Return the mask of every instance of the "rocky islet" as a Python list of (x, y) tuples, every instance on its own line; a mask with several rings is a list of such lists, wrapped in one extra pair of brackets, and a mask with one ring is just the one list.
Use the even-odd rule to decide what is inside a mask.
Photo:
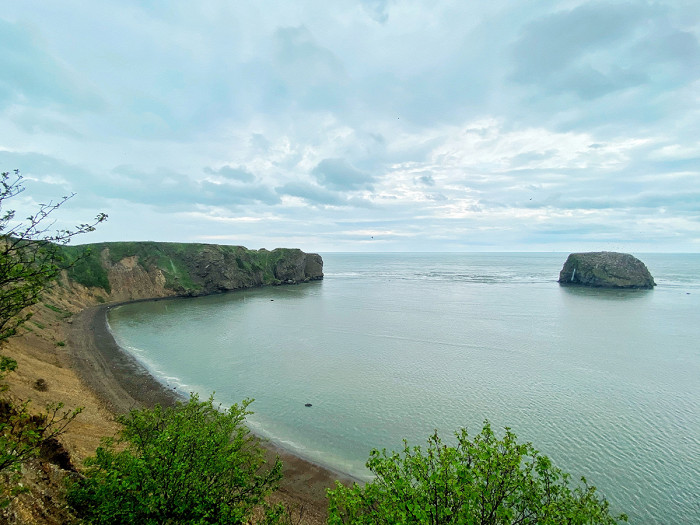
[(598, 252), (573, 253), (569, 255), (560, 273), (558, 282), (562, 285), (584, 286), (602, 288), (652, 289), (655, 285), (654, 279), (643, 262), (630, 254), (623, 253), (602, 251)]

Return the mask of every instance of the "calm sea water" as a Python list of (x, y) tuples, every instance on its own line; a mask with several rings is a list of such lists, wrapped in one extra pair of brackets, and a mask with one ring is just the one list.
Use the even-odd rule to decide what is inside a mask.
[(615, 511), (628, 512), (632, 523), (700, 524), (700, 255), (640, 254), (659, 284), (653, 291), (612, 291), (561, 287), (555, 282), (567, 254), (324, 254), (325, 281), (302, 285), (263, 288), (204, 298), (125, 305), (111, 310), (108, 320), (118, 343), (138, 357), (159, 379), (184, 392), (212, 393), (224, 404), (255, 397), (249, 424), (259, 433), (305, 457), (359, 477), (367, 477), (364, 464), (372, 447), (400, 450), (404, 437), (412, 444), (422, 444), (435, 428), (446, 438), (462, 426), (476, 435), (487, 418), (495, 428), (510, 426), (521, 441), (529, 441), (575, 477), (585, 475), (611, 502)]

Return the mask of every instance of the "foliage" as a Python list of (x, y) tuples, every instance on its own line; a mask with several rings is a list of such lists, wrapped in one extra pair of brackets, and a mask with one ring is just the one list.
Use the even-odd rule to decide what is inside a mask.
[(265, 467), (264, 452), (244, 424), (250, 399), (223, 412), (214, 406), (212, 397), (202, 403), (194, 393), (187, 403), (178, 403), (175, 407), (135, 410), (117, 420), (124, 426), (116, 439), (107, 439), (92, 458), (86, 460), (85, 478), (69, 487), (69, 501), (84, 518), (93, 523), (245, 523), (256, 510), (266, 510), (268, 522), (275, 522), (281, 518), (281, 508), (268, 508), (264, 499), (277, 485), (281, 477), (281, 464), (278, 458), (270, 468)]
[(73, 280), (85, 286), (102, 288), (109, 294), (110, 288), (107, 272), (102, 260), (102, 252), (107, 248), (109, 262), (114, 264), (128, 257), (135, 257), (139, 266), (147, 272), (155, 268), (160, 270), (165, 278), (165, 287), (184, 295), (201, 293), (203, 286), (201, 271), (212, 261), (222, 260), (231, 269), (235, 268), (247, 276), (258, 276), (261, 284), (280, 284), (280, 280), (275, 276), (276, 268), (280, 261), (293, 260), (297, 249), (249, 250), (241, 246), (211, 245), (196, 243), (146, 242), (114, 242), (64, 247), (64, 253), (67, 260), (71, 262), (67, 275)]
[[(40, 204), (37, 212), (22, 221), (15, 220), (15, 211), (6, 209), (8, 200), (24, 191), (21, 176), (17, 170), (12, 173), (5, 172), (0, 175), (0, 270), (0, 344), (16, 333), (17, 329), (31, 317), (26, 308), (38, 302), (42, 292), (50, 286), (65, 265), (62, 248), (76, 235), (92, 231), (95, 225), (105, 220), (107, 215), (99, 214), (92, 224), (81, 224), (73, 230), (60, 230), (50, 233), (50, 229), (53, 225), (52, 214), (72, 196), (64, 197), (56, 203)], [(64, 411), (61, 403), (47, 405), (45, 412), (31, 415), (28, 402), (18, 402), (7, 394), (8, 387), (4, 382), (6, 375), (17, 368), (16, 360), (0, 355), (0, 462), (0, 506), (7, 506), (14, 495), (22, 490), (18, 483), (22, 462), (39, 455), (42, 446), (63, 433), (67, 425), (76, 417), (80, 410)], [(36, 327), (44, 328), (39, 322)]]
[[(21, 466), (25, 461), (39, 455), (42, 444), (54, 439), (63, 434), (68, 424), (80, 413), (81, 409), (63, 411), (64, 405), (60, 403), (49, 405), (44, 413), (36, 414), (31, 414), (29, 410), (29, 402), (17, 403), (3, 397), (0, 401), (0, 473), (3, 479), (0, 485), (0, 508), (8, 505), (13, 497), (22, 491), (17, 482), (20, 477)], [(0, 359), (0, 380), (4, 379), (6, 373), (16, 369), (17, 362), (2, 355)], [(7, 391), (7, 384), (0, 384), (0, 391)]]
[(109, 282), (107, 271), (104, 267), (98, 253), (97, 254), (91, 245), (83, 246), (68, 247), (64, 248), (65, 257), (70, 263), (68, 270), (68, 277), (78, 283), (89, 288), (95, 287), (104, 289), (107, 293), (111, 293), (111, 286)]
[(0, 177), (0, 212), (5, 212), (0, 218), (0, 341), (4, 340), (16, 333), (17, 328), (30, 317), (24, 310), (38, 301), (42, 293), (58, 275), (65, 263), (61, 247), (70, 241), (74, 236), (94, 230), (95, 225), (107, 219), (105, 214), (98, 215), (93, 223), (79, 225), (73, 230), (57, 230), (51, 234), (50, 229), (53, 225), (52, 214), (72, 196), (63, 197), (60, 201), (40, 204), (37, 212), (22, 221), (16, 221), (14, 210), (5, 210), (7, 200), (21, 193), (24, 189), (21, 175), (16, 170), (13, 175), (5, 171)]
[(507, 427), (504, 438), (498, 440), (487, 420), (480, 434), (470, 441), (465, 428), (456, 433), (457, 446), (444, 445), (436, 432), (428, 440), (428, 448), (410, 447), (405, 441), (403, 454), (372, 451), (366, 466), (376, 475), (376, 479), (362, 487), (355, 484), (349, 488), (337, 482), (335, 490), (329, 490), (329, 524), (397, 524), (611, 524), (627, 520), (626, 516), (613, 517), (609, 512), (608, 501), (598, 498), (595, 487), (589, 486), (582, 477), (581, 484), (572, 487), (569, 475), (552, 465), (549, 458), (538, 453), (530, 443), (518, 444), (515, 435)]

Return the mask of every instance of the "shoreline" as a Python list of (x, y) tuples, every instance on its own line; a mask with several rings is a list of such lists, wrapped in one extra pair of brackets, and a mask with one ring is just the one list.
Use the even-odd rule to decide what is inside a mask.
[[(118, 345), (110, 332), (107, 321), (107, 313), (109, 309), (122, 303), (89, 307), (76, 314), (68, 326), (68, 353), (71, 366), (87, 388), (92, 391), (108, 411), (115, 415), (128, 413), (131, 409), (156, 405), (172, 406), (179, 401), (187, 401), (179, 391), (167, 387), (156, 378), (134, 357)], [(278, 493), (284, 503), (303, 510), (303, 515), (311, 523), (325, 523), (327, 512), (326, 489), (334, 487), (336, 480), (346, 484), (360, 481), (346, 474), (312, 462), (272, 442), (265, 440), (261, 444), (267, 452), (268, 460), (272, 460), (278, 455), (283, 464), (283, 476)]]

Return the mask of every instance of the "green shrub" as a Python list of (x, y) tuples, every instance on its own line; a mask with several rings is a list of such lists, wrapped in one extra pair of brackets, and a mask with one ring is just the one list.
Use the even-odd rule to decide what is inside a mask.
[(116, 439), (107, 439), (92, 458), (86, 461), (87, 468), (84, 479), (68, 487), (68, 501), (81, 516), (93, 523), (246, 523), (259, 508), (265, 513), (268, 522), (277, 522), (282, 512), (280, 508), (269, 508), (264, 498), (276, 488), (281, 477), (281, 464), (278, 459), (271, 467), (265, 467), (264, 452), (244, 425), (249, 399), (221, 413), (210, 398), (203, 403), (193, 394), (188, 403), (178, 403), (175, 407), (135, 410), (117, 420), (124, 426)]
[(515, 436), (508, 428), (503, 439), (497, 438), (486, 421), (482, 432), (470, 441), (464, 429), (457, 433), (457, 446), (444, 445), (436, 433), (428, 439), (428, 449), (411, 448), (404, 442), (403, 454), (372, 451), (367, 465), (377, 478), (363, 487), (356, 484), (349, 488), (337, 482), (335, 490), (329, 490), (329, 524), (516, 524), (614, 524), (628, 519), (623, 515), (616, 517), (610, 515), (608, 501), (598, 498), (595, 487), (589, 486), (583, 478), (581, 485), (570, 487), (570, 476), (553, 466), (549, 458), (538, 453), (530, 443), (518, 444)]

